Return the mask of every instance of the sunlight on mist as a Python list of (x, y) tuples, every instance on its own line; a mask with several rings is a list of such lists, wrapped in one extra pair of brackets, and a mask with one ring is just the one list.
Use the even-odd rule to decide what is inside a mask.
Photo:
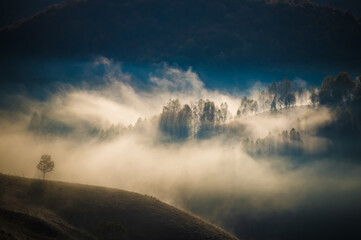
[[(161, 76), (151, 76), (149, 80), (151, 87), (147, 90), (137, 90), (125, 80), (132, 76), (122, 73), (119, 66), (106, 59), (102, 59), (98, 64), (106, 64), (109, 68), (103, 85), (89, 86), (85, 84), (81, 87), (63, 86), (43, 102), (32, 99), (19, 98), (24, 107), (11, 113), (2, 110), (0, 125), (1, 130), (0, 141), (0, 172), (30, 177), (40, 177), (35, 167), (41, 155), (45, 153), (50, 154), (55, 162), (55, 171), (49, 174), (50, 179), (120, 188), (155, 196), (165, 201), (187, 209), (187, 202), (198, 196), (217, 196), (221, 198), (246, 199), (257, 209), (286, 209), (294, 207), (312, 194), (322, 194), (328, 191), (345, 191), (350, 193), (360, 187), (360, 168), (346, 165), (342, 168), (346, 173), (337, 172), (339, 166), (326, 162), (321, 163), (316, 160), (295, 167), (288, 157), (273, 157), (256, 159), (247, 153), (239, 140), (224, 136), (214, 136), (205, 140), (190, 139), (184, 142), (172, 143), (159, 141), (159, 115), (169, 99), (178, 99), (183, 103), (191, 103), (203, 99), (210, 99), (217, 105), (227, 101), (229, 113), (235, 116), (243, 95), (235, 95), (207, 90), (197, 75), (190, 69), (186, 71), (165, 67)], [(240, 137), (253, 139), (262, 138), (293, 128), (303, 132), (304, 151), (313, 154), (324, 150), (328, 144), (326, 140), (314, 135), (315, 129), (331, 120), (331, 116), (327, 108), (314, 109), (307, 107), (308, 95), (302, 99), (297, 99), (296, 107), (273, 114), (265, 110), (243, 118), (230, 118), (230, 122), (237, 122), (242, 128)], [(34, 113), (44, 118), (38, 121), (49, 121), (48, 126), (73, 132), (67, 135), (62, 131), (51, 134), (38, 133), (29, 130), (30, 122), (34, 120)], [(122, 125), (122, 130), (113, 136), (104, 140), (97, 139), (86, 133), (90, 128), (105, 129)], [(253, 88), (252, 95), (257, 97), (257, 91)]]

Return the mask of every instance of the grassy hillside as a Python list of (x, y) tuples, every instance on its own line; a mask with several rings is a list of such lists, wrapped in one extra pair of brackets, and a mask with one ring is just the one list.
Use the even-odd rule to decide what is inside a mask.
[(236, 239), (236, 238), (217, 227), (198, 218), (160, 201), (155, 198), (121, 190), (99, 187), (68, 183), (36, 180), (4, 175), (0, 174), (0, 239), (135, 239), (139, 240), (145, 239)]

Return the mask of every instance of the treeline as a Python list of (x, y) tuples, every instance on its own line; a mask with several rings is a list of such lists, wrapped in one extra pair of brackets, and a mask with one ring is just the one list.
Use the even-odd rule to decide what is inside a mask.
[(259, 92), (257, 98), (260, 103), (262, 107), (261, 111), (269, 110), (273, 111), (277, 111), (278, 109), (287, 108), (291, 107), (296, 105), (296, 100), (302, 101), (307, 93), (306, 89), (302, 87), (298, 87), (297, 90), (294, 84), (288, 79), (286, 78), (282, 81), (278, 82), (274, 82), (269, 85), (267, 89)]
[[(311, 101), (313, 105), (327, 106), (327, 107), (331, 108), (332, 117), (332, 121), (317, 129), (317, 135), (333, 140), (334, 144), (334, 149), (347, 149), (351, 146), (353, 146), (361, 143), (361, 81), (360, 83), (361, 77), (352, 80), (348, 73), (343, 72), (339, 74), (336, 78), (329, 76), (326, 77), (319, 88), (314, 90), (311, 94)], [(354, 152), (355, 148), (351, 147), (350, 152)]]
[(302, 86), (295, 86), (295, 84), (286, 78), (282, 81), (278, 82), (274, 82), (268, 86), (265, 90), (259, 91), (255, 99), (244, 101), (249, 103), (253, 101), (254, 102), (252, 106), (256, 106), (255, 108), (247, 107), (252, 104), (245, 104), (247, 110), (243, 110), (242, 113), (253, 113), (259, 111), (276, 111), (283, 108), (288, 108), (297, 105), (311, 105), (316, 106), (318, 105), (332, 107), (353, 105), (353, 103), (361, 101), (361, 77), (357, 77), (356, 79), (352, 80), (350, 76), (347, 72), (342, 72), (335, 78), (331, 76), (325, 77), (320, 87), (316, 88), (313, 84), (307, 89)]
[(258, 112), (270, 111), (275, 112), (281, 109), (286, 108), (286, 109), (292, 107), (296, 105), (306, 105), (310, 103), (309, 97), (311, 92), (302, 86), (295, 86), (295, 84), (287, 78), (283, 80), (278, 82), (274, 82), (265, 89), (258, 92), (254, 98), (256, 99), (248, 99), (247, 97), (243, 97), (239, 108), (237, 112), (237, 117), (253, 115)]
[(128, 131), (132, 130), (132, 126), (126, 127), (122, 123), (116, 124), (113, 124), (107, 128), (102, 128), (96, 127), (88, 123), (84, 122), (76, 124), (71, 124), (63, 122), (60, 120), (50, 116), (44, 113), (39, 113), (35, 112), (32, 116), (30, 123), (28, 126), (28, 131), (45, 136), (51, 137), (54, 136), (61, 136), (65, 137), (68, 136), (82, 138), (96, 138), (99, 140), (109, 140), (114, 138), (121, 134), (123, 134)]
[[(172, 140), (184, 140), (190, 138), (204, 138), (223, 133), (232, 133), (235, 120), (239, 118), (252, 116), (257, 113), (267, 111), (274, 112), (292, 107), (296, 105), (306, 105), (315, 107), (319, 106), (350, 108), (347, 115), (338, 114), (335, 119), (341, 117), (339, 121), (346, 122), (350, 122), (350, 119), (345, 119), (345, 116), (353, 119), (355, 129), (361, 126), (359, 104), (361, 97), (361, 89), (360, 76), (353, 81), (348, 73), (342, 72), (335, 78), (328, 76), (323, 80), (322, 85), (317, 89), (313, 84), (308, 89), (302, 86), (297, 86), (287, 78), (281, 81), (272, 83), (265, 89), (258, 92), (253, 99), (246, 97), (242, 98), (237, 112), (233, 114), (229, 112), (227, 103), (223, 103), (218, 107), (213, 101), (201, 99), (194, 103), (182, 105), (178, 99), (170, 100), (163, 108), (159, 122), (159, 128), (164, 135)], [(337, 110), (335, 114), (343, 111)], [(331, 129), (336, 126), (330, 126)]]
[(352, 80), (349, 74), (345, 72), (341, 73), (335, 78), (331, 76), (327, 76), (323, 81), (319, 89), (311, 88), (311, 100), (313, 104), (317, 104), (329, 106), (344, 106), (361, 100), (361, 87), (360, 76), (354, 80)]
[[(345, 137), (356, 139), (360, 139), (361, 131), (361, 88), (360, 77), (352, 80), (348, 73), (341, 73), (335, 78), (327, 76), (318, 89), (313, 85), (308, 89), (302, 86), (297, 86), (288, 79), (273, 83), (253, 96), (253, 98), (243, 97), (236, 112), (230, 113), (227, 102), (221, 103), (218, 107), (213, 101), (201, 99), (195, 102), (183, 105), (178, 99), (170, 100), (163, 108), (161, 114), (149, 120), (152, 129), (156, 130), (152, 134), (159, 133), (167, 141), (184, 141), (188, 139), (202, 139), (220, 135), (238, 139), (246, 138), (245, 127), (238, 119), (252, 116), (258, 113), (266, 111), (275, 112), (297, 105), (322, 106), (326, 106), (332, 109), (333, 121), (318, 128), (316, 134), (331, 139), (340, 139), (340, 142), (345, 142)], [(34, 113), (27, 130), (43, 135), (78, 136), (97, 138), (101, 140), (111, 139), (121, 134), (131, 131), (136, 131), (140, 129), (146, 129), (143, 125), (147, 125), (147, 121), (143, 122), (139, 121), (133, 126), (127, 127), (119, 124), (103, 129), (86, 122), (75, 124), (70, 124), (42, 113)], [(256, 146), (270, 145), (269, 152), (272, 148), (272, 141), (279, 142), (281, 141), (268, 138), (253, 142)], [(263, 146), (259, 149), (251, 152), (267, 152)], [(158, 129), (153, 129), (155, 124)]]
[(218, 106), (211, 100), (205, 100), (201, 99), (194, 103), (182, 105), (178, 99), (168, 101), (160, 116), (159, 127), (164, 135), (174, 140), (184, 140), (190, 138), (205, 138), (222, 133), (227, 132), (234, 131), (234, 127), (235, 123), (229, 124), (232, 120), (252, 116), (257, 113), (265, 111), (276, 111), (283, 108), (288, 108), (296, 105), (297, 99), (300, 103), (308, 98), (308, 91), (302, 87), (296, 89), (290, 80), (284, 79), (283, 81), (271, 83), (266, 90), (259, 91), (255, 100), (244, 96), (241, 100), (237, 111), (234, 115), (228, 111), (228, 105), (226, 102)]
[(265, 90), (259, 91), (255, 100), (247, 100), (250, 101), (254, 101), (256, 106), (257, 110), (264, 111), (270, 110), (271, 111), (276, 111), (283, 108), (288, 108), (297, 105), (312, 105), (314, 106), (319, 105), (332, 107), (341, 106), (346, 106), (361, 100), (361, 77), (357, 77), (356, 79), (352, 80), (350, 76), (347, 72), (342, 72), (335, 78), (331, 76), (325, 77), (320, 87), (316, 88), (313, 84), (307, 89), (302, 86), (295, 86), (295, 84), (286, 78), (282, 81), (278, 82), (274, 82), (268, 86)]
[(204, 138), (214, 134), (220, 130), (222, 124), (224, 124), (230, 116), (227, 103), (222, 103), (218, 108), (213, 101), (200, 99), (198, 102), (194, 103), (182, 105), (178, 99), (174, 100), (170, 100), (164, 108), (160, 116), (159, 126), (162, 132), (167, 136), (175, 140), (184, 140), (191, 137), (196, 138)]
[(292, 128), (289, 132), (286, 130), (280, 133), (276, 134), (269, 133), (269, 135), (262, 139), (259, 138), (255, 141), (251, 140), (247, 138), (242, 141), (242, 145), (246, 152), (253, 156), (261, 156), (284, 155), (295, 155), (303, 153), (303, 141), (299, 132)]

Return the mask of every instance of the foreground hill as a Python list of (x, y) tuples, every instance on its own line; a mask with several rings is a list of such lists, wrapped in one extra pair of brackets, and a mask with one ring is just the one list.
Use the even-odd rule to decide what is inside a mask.
[(361, 50), (361, 27), (360, 20), (350, 13), (324, 6), (317, 5), (307, 1), (259, 1), (237, 0), (228, 1), (220, 0), (201, 0), (197, 1), (183, 0), (168, 1), (164, 0), (121, 0), (70, 0), (47, 9), (47, 10), (0, 30), (1, 48), (4, 57), (15, 54), (33, 56), (63, 56), (80, 57), (102, 55), (117, 58), (123, 61), (175, 61), (179, 63), (192, 64), (199, 62), (212, 65), (239, 66), (243, 64), (276, 63), (302, 63), (309, 62), (341, 64), (359, 64), (361, 60), (359, 54)]
[(107, 188), (59, 182), (42, 181), (4, 175), (0, 174), (0, 239), (138, 239), (235, 239), (236, 238), (217, 227), (154, 198), (130, 192)]

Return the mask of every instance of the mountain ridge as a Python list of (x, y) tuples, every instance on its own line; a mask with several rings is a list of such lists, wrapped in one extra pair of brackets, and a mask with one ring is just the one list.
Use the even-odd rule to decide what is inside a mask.
[(181, 0), (169, 2), (161, 0), (147, 1), (125, 1), (73, 0), (65, 2), (61, 7), (52, 7), (19, 23), (4, 28), (0, 31), (1, 43), (4, 57), (25, 56), (62, 57), (78, 58), (101, 55), (125, 61), (146, 62), (176, 62), (190, 65), (200, 62), (212, 65), (239, 66), (246, 63), (256, 64), (281, 63), (302, 63), (359, 64), (361, 60), (357, 52), (361, 51), (361, 26), (360, 19), (348, 12), (307, 2), (269, 4), (260, 2), (240, 1), (224, 1), (220, 0), (191, 2), (187, 0)]

